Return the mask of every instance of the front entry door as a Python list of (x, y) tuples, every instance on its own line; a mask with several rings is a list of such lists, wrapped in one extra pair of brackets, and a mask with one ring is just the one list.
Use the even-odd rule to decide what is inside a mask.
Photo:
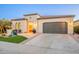
[(31, 33), (33, 29), (33, 23), (32, 22), (28, 22), (28, 32), (30, 32)]

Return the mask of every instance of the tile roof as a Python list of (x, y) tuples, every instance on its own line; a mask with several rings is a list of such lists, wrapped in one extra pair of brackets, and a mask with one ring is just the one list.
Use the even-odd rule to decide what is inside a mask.
[(43, 19), (48, 19), (57, 18), (68, 17), (74, 17), (76, 15), (59, 15), (57, 16), (42, 16), (39, 18), (38, 19), (38, 20)]
[(38, 13), (34, 13), (30, 14), (25, 14), (24, 16), (36, 15), (38, 15)]
[(25, 20), (28, 20), (24, 18), (19, 18), (17, 19), (10, 19), (13, 21)]

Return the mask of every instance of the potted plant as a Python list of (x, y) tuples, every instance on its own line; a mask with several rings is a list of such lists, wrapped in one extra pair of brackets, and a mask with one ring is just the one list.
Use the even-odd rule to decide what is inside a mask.
[(36, 33), (36, 30), (34, 29), (31, 31), (34, 33)]

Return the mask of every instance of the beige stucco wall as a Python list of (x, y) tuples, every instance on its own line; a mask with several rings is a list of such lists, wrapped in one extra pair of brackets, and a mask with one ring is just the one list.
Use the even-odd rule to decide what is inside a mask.
[(22, 31), (23, 32), (27, 32), (27, 20), (16, 20), (18, 21), (14, 20), (16, 21), (12, 21), (12, 29), (15, 29), (16, 24), (15, 26), (16, 23), (20, 23), (20, 28)]
[(74, 26), (79, 26), (79, 21), (75, 22), (74, 21)]
[(25, 16), (26, 19), (28, 19), (28, 21), (32, 21), (33, 22), (38, 20), (36, 19), (41, 17), (38, 15), (28, 15), (30, 16)]
[(43, 33), (43, 23), (48, 22), (67, 22), (68, 26), (68, 34), (73, 34), (73, 18), (72, 17), (69, 17), (65, 18), (58, 18), (52, 19), (54, 18), (50, 19), (42, 19), (37, 21), (37, 32), (39, 33)]

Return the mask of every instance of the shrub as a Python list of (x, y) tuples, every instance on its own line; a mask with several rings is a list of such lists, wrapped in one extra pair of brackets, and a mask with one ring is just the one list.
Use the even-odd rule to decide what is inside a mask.
[(74, 33), (75, 33), (79, 34), (79, 26), (75, 26), (74, 29)]
[(17, 35), (17, 30), (13, 30), (12, 33), (13, 35)]

